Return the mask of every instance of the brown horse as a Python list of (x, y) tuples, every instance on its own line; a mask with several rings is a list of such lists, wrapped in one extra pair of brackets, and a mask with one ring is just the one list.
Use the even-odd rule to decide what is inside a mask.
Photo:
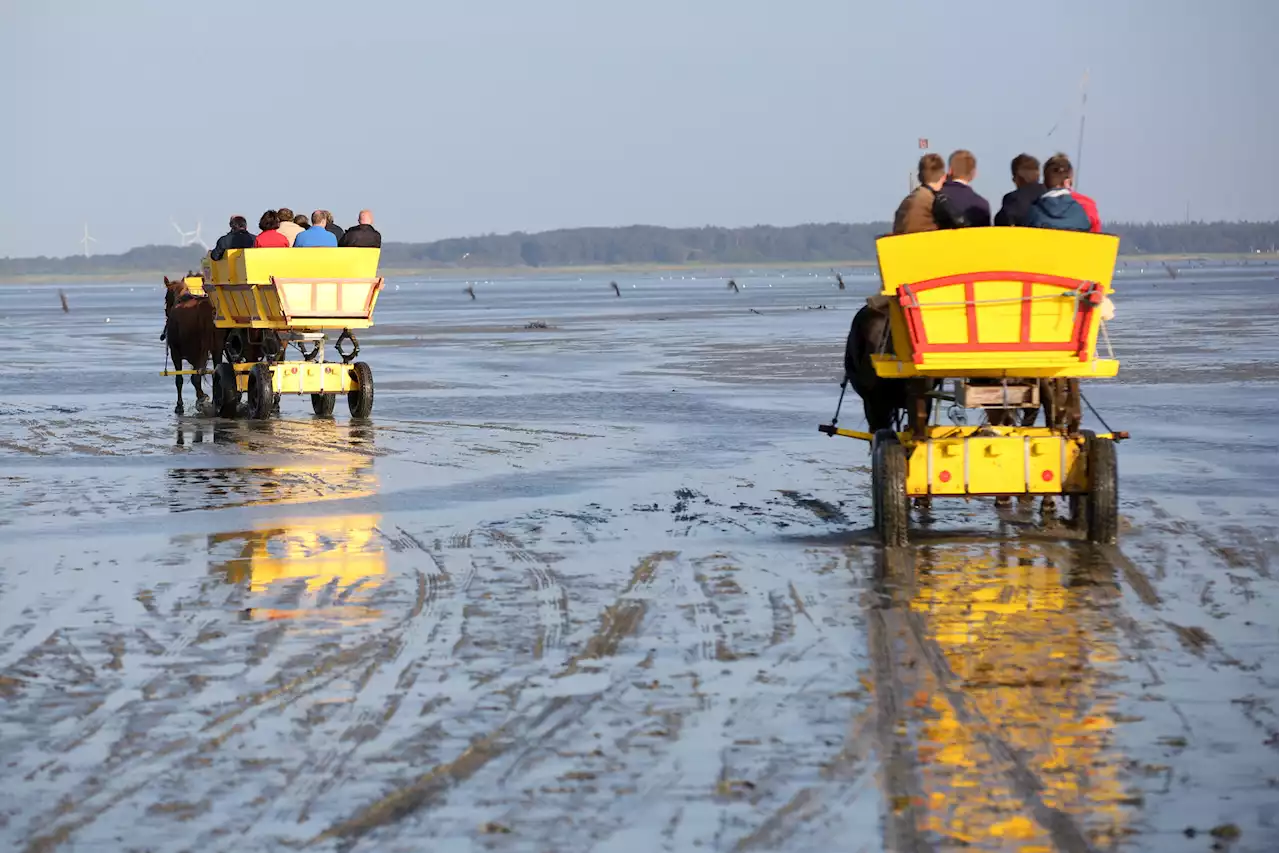
[[(182, 369), (182, 362), (186, 361), (194, 370), (204, 370), (211, 356), (215, 367), (221, 363), (224, 334), (214, 324), (214, 308), (209, 298), (191, 295), (182, 279), (171, 280), (166, 276), (165, 310), (166, 324), (162, 339), (167, 340), (175, 371)], [(183, 414), (182, 375), (176, 375), (175, 380), (177, 395), (176, 414)], [(206, 399), (199, 374), (191, 374), (191, 383), (196, 390), (197, 404)]]

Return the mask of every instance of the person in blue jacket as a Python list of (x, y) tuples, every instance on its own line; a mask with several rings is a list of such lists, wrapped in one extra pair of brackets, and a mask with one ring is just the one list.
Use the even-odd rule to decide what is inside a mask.
[(326, 228), (327, 222), (323, 211), (318, 210), (313, 212), (311, 219), (312, 224), (310, 228), (298, 234), (293, 243), (293, 247), (338, 247), (337, 237)]
[(1058, 154), (1046, 161), (1043, 172), (1046, 191), (1031, 204), (1024, 224), (1028, 227), (1034, 227), (1087, 232), (1091, 231), (1091, 223), (1084, 207), (1073, 197), (1070, 182), (1073, 171), (1069, 161), (1064, 155)]

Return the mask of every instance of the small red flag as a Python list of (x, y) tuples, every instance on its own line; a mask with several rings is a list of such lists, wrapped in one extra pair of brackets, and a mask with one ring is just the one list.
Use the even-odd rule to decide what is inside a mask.
[(923, 150), (929, 147), (927, 138), (918, 138), (918, 144), (919, 148)]

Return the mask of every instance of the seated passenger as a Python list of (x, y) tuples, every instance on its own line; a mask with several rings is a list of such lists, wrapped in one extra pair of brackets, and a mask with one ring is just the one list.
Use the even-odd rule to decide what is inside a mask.
[(943, 185), (942, 190), (954, 208), (963, 219), (963, 227), (983, 227), (992, 225), (989, 203), (969, 185), (977, 176), (976, 159), (968, 150), (961, 149), (952, 153), (949, 159), (947, 180)]
[(289, 248), (289, 240), (280, 230), (280, 220), (276, 211), (268, 210), (261, 216), (259, 224), (260, 232), (254, 244), (254, 248)]
[(294, 247), (338, 247), (337, 239), (326, 227), (324, 212), (316, 209), (311, 216), (311, 227), (298, 235), (294, 242)]
[(1044, 183), (1047, 190), (1032, 203), (1024, 224), (1031, 227), (1087, 232), (1092, 230), (1092, 224), (1085, 209), (1071, 192), (1072, 167), (1066, 154), (1056, 154), (1044, 164)]
[(284, 207), (277, 210), (280, 232), (286, 237), (289, 246), (292, 246), (297, 235), (305, 229), (296, 224), (294, 220), (295, 215), (291, 209)]
[(940, 155), (931, 153), (920, 157), (917, 175), (920, 185), (902, 201), (894, 216), (892, 233), (896, 235), (931, 231), (948, 228), (962, 227), (963, 223), (945, 195), (941, 193), (947, 169)]
[(327, 210), (321, 211), (325, 216), (326, 223), (325, 224), (326, 229), (331, 232), (340, 243), (345, 233), (344, 229), (337, 225), (334, 221), (332, 213)]
[(255, 244), (255, 235), (248, 231), (246, 218), (239, 215), (231, 216), (229, 223), (230, 231), (218, 239), (214, 247), (210, 252), (210, 258), (215, 261), (222, 260), (227, 249), (239, 248), (237, 249), (252, 248)]
[(354, 247), (381, 248), (381, 235), (373, 226), (373, 215), (370, 210), (366, 209), (359, 212), (357, 225), (346, 231), (340, 243), (344, 247)]
[(994, 219), (995, 226), (1024, 226), (1031, 206), (1046, 190), (1040, 179), (1040, 164), (1036, 157), (1023, 153), (1014, 158), (1011, 163), (1012, 179), (1016, 189), (1004, 195), (1001, 207)]
[(298, 214), (294, 216), (293, 222), (303, 231), (307, 230), (311, 226), (306, 216), (302, 214)]

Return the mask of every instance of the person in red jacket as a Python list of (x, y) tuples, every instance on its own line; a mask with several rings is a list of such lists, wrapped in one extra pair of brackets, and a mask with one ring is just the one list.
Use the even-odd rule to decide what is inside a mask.
[(281, 223), (277, 211), (267, 210), (260, 219), (259, 226), (260, 232), (254, 244), (254, 248), (286, 248), (290, 246), (288, 238), (279, 229)]
[(1052, 159), (1065, 163), (1067, 171), (1067, 178), (1063, 185), (1070, 190), (1071, 197), (1084, 209), (1090, 224), (1090, 233), (1101, 233), (1102, 226), (1096, 202), (1092, 198), (1078, 192), (1074, 187), (1074, 169), (1066, 154), (1058, 153)]
[(1085, 211), (1088, 217), (1090, 224), (1090, 231), (1093, 233), (1101, 233), (1102, 226), (1096, 203), (1092, 198), (1080, 193), (1071, 187), (1071, 194), (1073, 198)]

